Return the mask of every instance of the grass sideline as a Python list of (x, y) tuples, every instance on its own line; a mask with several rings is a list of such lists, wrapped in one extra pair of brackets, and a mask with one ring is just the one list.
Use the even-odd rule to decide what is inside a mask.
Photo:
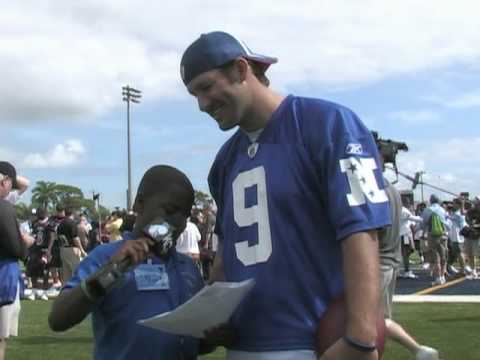
[[(480, 322), (480, 307), (476, 304), (395, 304), (394, 318), (421, 342), (439, 349), (443, 360), (480, 360), (480, 339), (478, 330)], [(91, 359), (92, 347), (91, 333), (89, 320), (64, 333), (55, 333), (49, 330), (47, 323), (47, 318), (52, 301), (22, 301), (22, 309), (20, 325), (20, 336), (8, 340), (6, 359), (11, 360), (58, 360), (62, 359), (83, 360)], [(388, 341), (384, 359), (389, 360), (409, 360), (413, 357), (405, 350), (396, 344)], [(224, 359), (224, 349), (220, 349), (213, 353), (199, 358), (202, 360), (217, 360)]]

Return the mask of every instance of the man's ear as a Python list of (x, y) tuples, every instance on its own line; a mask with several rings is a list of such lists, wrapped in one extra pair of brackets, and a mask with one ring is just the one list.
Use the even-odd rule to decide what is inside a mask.
[(235, 80), (236, 80), (241, 83), (242, 82), (246, 80), (247, 74), (249, 67), (248, 61), (246, 59), (242, 58), (237, 58), (235, 61)]

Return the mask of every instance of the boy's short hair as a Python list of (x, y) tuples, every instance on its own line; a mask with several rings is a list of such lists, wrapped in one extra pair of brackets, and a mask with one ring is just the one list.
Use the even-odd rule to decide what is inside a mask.
[[(139, 199), (148, 197), (160, 192), (165, 191), (165, 188), (175, 185), (185, 191), (186, 197), (186, 201), (189, 205), (188, 211), (189, 213), (194, 202), (194, 189), (188, 177), (181, 171), (171, 166), (165, 165), (156, 165), (147, 170), (143, 176), (140, 182), (135, 200), (136, 204)], [(135, 203), (134, 208), (135, 210)]]

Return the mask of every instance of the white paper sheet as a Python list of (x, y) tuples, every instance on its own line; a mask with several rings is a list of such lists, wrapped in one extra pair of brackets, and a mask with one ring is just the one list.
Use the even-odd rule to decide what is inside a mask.
[(234, 311), (239, 304), (253, 287), (255, 283), (254, 279), (250, 279), (240, 282), (216, 282), (211, 285), (207, 285), (192, 298), (172, 311), (160, 314), (147, 319), (139, 320), (138, 323), (142, 325), (174, 334), (183, 335), (188, 335), (200, 338), (204, 338), (204, 331), (213, 327), (227, 322)]

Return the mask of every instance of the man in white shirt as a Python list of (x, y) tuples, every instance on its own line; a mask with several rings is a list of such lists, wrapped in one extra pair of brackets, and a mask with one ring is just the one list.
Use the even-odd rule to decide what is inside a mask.
[(195, 261), (199, 261), (200, 253), (198, 243), (201, 239), (201, 235), (199, 230), (197, 226), (192, 222), (191, 223), (190, 218), (187, 221), (186, 227), (184, 231), (177, 240), (176, 248), (177, 252), (182, 253), (191, 257)]
[(16, 175), (16, 184), (17, 188), (16, 189), (12, 189), (6, 197), (5, 200), (15, 205), (19, 200), (24, 192), (27, 190), (30, 183), (28, 179), (24, 176)]
[(422, 217), (413, 215), (405, 206), (402, 206), (400, 218), (400, 232), (402, 256), (403, 261), (404, 269), (403, 277), (413, 279), (417, 277), (409, 268), (409, 258), (411, 254), (415, 249), (413, 234), (411, 227), (412, 224), (422, 222)]
[[(465, 270), (464, 236), (459, 233), (466, 225), (465, 215), (462, 214), (463, 205), (461, 199), (455, 199), (453, 202), (453, 207), (452, 211), (448, 215), (448, 219), (451, 225), (449, 232), (449, 238), (451, 242), (451, 250), (449, 253), (448, 262), (449, 268), (451, 272), (455, 273), (454, 262), (458, 260), (460, 267), (460, 273), (464, 273)], [(471, 273), (467, 277), (471, 276)]]

